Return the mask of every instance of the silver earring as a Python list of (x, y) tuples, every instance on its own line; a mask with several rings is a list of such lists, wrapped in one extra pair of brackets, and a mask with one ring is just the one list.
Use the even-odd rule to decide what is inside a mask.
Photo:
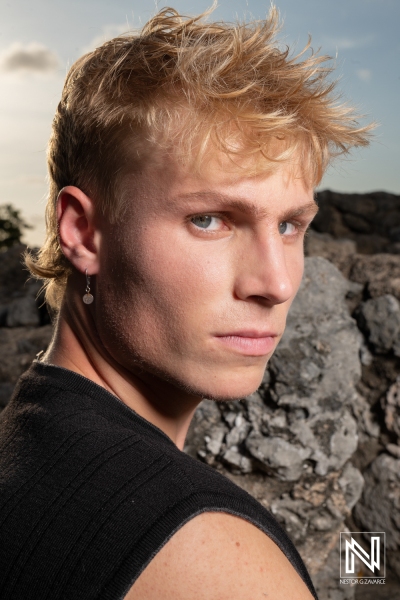
[(90, 292), (90, 277), (87, 272), (87, 268), (85, 271), (86, 277), (86, 288), (85, 293), (82, 299), (85, 304), (89, 304), (93, 303), (94, 299), (93, 295)]

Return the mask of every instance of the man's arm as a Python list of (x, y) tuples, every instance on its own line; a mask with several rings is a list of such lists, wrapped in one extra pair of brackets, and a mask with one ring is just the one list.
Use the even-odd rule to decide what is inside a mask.
[(259, 529), (243, 519), (225, 513), (209, 512), (195, 517), (183, 526), (158, 553), (134, 584), (124, 600), (314, 600), (307, 587), (283, 553), (273, 541)]

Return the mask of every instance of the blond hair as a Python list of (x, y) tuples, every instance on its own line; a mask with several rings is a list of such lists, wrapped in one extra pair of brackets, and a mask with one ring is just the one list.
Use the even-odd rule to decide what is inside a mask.
[(97, 208), (111, 220), (118, 219), (123, 209), (118, 190), (124, 174), (135, 171), (147, 160), (150, 146), (173, 147), (176, 155), (191, 156), (197, 166), (201, 165), (211, 145), (234, 159), (238, 155), (251, 157), (252, 173), (271, 170), (279, 163), (297, 155), (304, 173), (314, 185), (318, 183), (332, 158), (349, 151), (350, 147), (367, 145), (370, 126), (360, 127), (353, 109), (340, 103), (334, 92), (335, 84), (328, 77), (332, 70), (326, 57), (312, 53), (304, 59), (309, 44), (298, 56), (291, 56), (288, 48), (280, 49), (275, 41), (280, 19), (273, 6), (266, 20), (249, 23), (208, 23), (205, 19), (210, 11), (194, 18), (183, 17), (171, 8), (163, 9), (147, 23), (139, 33), (114, 38), (78, 60), (69, 71), (55, 116), (48, 151), (50, 186), (46, 212), (47, 238), (37, 257), (27, 255), (26, 262), (32, 274), (45, 281), (47, 302), (54, 310), (59, 307), (72, 266), (62, 253), (57, 232), (56, 201), (60, 190), (67, 185), (76, 185), (95, 200)]

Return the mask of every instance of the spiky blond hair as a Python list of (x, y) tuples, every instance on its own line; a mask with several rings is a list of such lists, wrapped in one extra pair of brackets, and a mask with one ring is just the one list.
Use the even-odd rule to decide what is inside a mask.
[(353, 109), (339, 102), (335, 89), (335, 83), (328, 77), (332, 70), (325, 56), (319, 56), (312, 52), (305, 58), (309, 45), (297, 56), (292, 56), (288, 48), (280, 49), (275, 38), (280, 24), (277, 10), (272, 7), (266, 20), (249, 23), (208, 23), (206, 19), (210, 11), (194, 18), (184, 17), (171, 8), (162, 9), (137, 33), (114, 38), (78, 60), (69, 71), (55, 116), (48, 151), (50, 186), (46, 215), (47, 237), (38, 257), (27, 256), (26, 263), (32, 274), (45, 281), (47, 302), (55, 309), (59, 307), (71, 267), (61, 250), (57, 233), (56, 202), (60, 190), (67, 185), (75, 185), (92, 197), (100, 211), (112, 221), (118, 219), (123, 209), (118, 191), (124, 174), (134, 172), (147, 159), (149, 147), (174, 148), (175, 155), (190, 156), (199, 169), (212, 146), (235, 160), (236, 155), (246, 156), (249, 175), (274, 169), (278, 163), (296, 158), (304, 175), (314, 185), (318, 183), (331, 159), (355, 146), (365, 146), (368, 142), (369, 126), (360, 127)]

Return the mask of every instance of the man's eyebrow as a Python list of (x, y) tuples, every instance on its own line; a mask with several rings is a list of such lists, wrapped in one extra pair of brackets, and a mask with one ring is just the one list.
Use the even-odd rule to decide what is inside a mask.
[(290, 209), (283, 214), (282, 220), (287, 220), (301, 216), (305, 214), (312, 214), (313, 218), (317, 213), (319, 209), (318, 204), (314, 201), (309, 202), (294, 209)]
[[(184, 202), (194, 200), (215, 200), (223, 211), (225, 209), (236, 210), (253, 217), (257, 219), (261, 219), (268, 216), (269, 212), (267, 208), (262, 208), (247, 199), (235, 198), (213, 191), (199, 191), (180, 195), (175, 197), (175, 200)], [(282, 220), (298, 217), (308, 213), (312, 213), (316, 214), (318, 211), (318, 204), (313, 200), (289, 210), (282, 214)]]
[(234, 210), (247, 214), (256, 218), (261, 218), (267, 214), (265, 209), (262, 209), (250, 200), (226, 195), (219, 192), (209, 190), (205, 190), (181, 195), (176, 197), (177, 200), (186, 201), (190, 202), (192, 200), (213, 200), (217, 202), (221, 210), (227, 209)]

